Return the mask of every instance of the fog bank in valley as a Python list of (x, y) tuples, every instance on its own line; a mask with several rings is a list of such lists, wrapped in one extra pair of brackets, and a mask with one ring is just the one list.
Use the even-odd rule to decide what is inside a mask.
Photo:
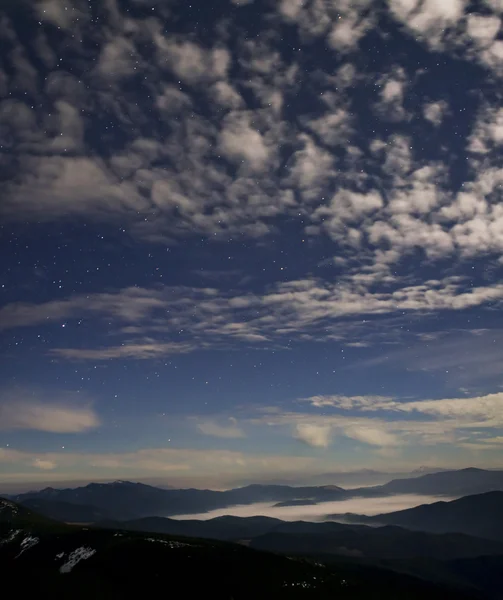
[(230, 515), (242, 517), (259, 516), (267, 516), (289, 521), (303, 520), (308, 521), (317, 521), (329, 514), (336, 514), (353, 513), (367, 515), (373, 515), (392, 512), (409, 508), (423, 504), (428, 504), (442, 500), (446, 502), (455, 498), (408, 494), (377, 498), (353, 498), (339, 501), (325, 502), (314, 505), (281, 507), (274, 506), (275, 503), (257, 503), (249, 505), (239, 505), (196, 514), (178, 515), (170, 518), (179, 519), (196, 519), (205, 520), (226, 515)]

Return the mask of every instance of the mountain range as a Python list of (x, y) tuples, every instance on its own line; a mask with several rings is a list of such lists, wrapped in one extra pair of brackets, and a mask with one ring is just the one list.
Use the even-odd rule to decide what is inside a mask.
[(182, 594), (186, 597), (214, 597), (237, 600), (257, 598), (352, 599), (383, 599), (476, 600), (497, 600), (497, 587), (472, 584), (481, 573), (494, 575), (496, 584), (501, 557), (490, 557), (477, 566), (475, 576), (459, 582), (453, 574), (444, 574), (450, 562), (429, 579), (372, 564), (340, 559), (325, 561), (311, 557), (299, 557), (261, 551), (239, 544), (149, 533), (66, 525), (43, 517), (16, 503), (0, 499), (0, 564), (3, 588), (21, 592), (26, 597), (42, 593), (53, 600), (68, 598), (79, 600), (91, 598), (113, 600), (127, 597)]
[(410, 493), (416, 494), (458, 496), (472, 495), (492, 491), (503, 491), (503, 470), (487, 470), (475, 468), (465, 468), (467, 469), (429, 473), (416, 478), (396, 479), (374, 489), (386, 495)]
[(198, 520), (176, 520), (159, 517), (153, 517), (123, 522), (106, 521), (97, 523), (99, 527), (135, 531), (143, 531), (244, 543), (249, 547), (281, 553), (334, 555), (376, 559), (390, 559), (427, 557), (441, 559), (467, 558), (483, 555), (503, 555), (503, 543), (457, 533), (443, 534), (425, 533), (392, 526), (376, 527), (342, 524), (331, 522), (308, 522), (300, 521), (288, 522), (268, 517), (240, 517), (226, 516), (204, 521)]
[[(77, 509), (71, 521), (87, 522), (90, 510), (95, 509), (116, 519), (123, 520), (161, 514), (166, 516), (204, 512), (219, 508), (263, 502), (284, 502), (301, 499), (308, 499), (312, 502), (327, 502), (341, 499), (349, 495), (346, 491), (336, 486), (308, 487), (296, 487), (276, 485), (253, 485), (226, 491), (187, 489), (174, 490), (158, 488), (144, 484), (120, 481), (106, 484), (92, 483), (84, 487), (57, 490), (53, 488), (46, 488), (40, 491), (26, 493), (9, 497), (15, 502), (26, 503), (46, 515), (57, 518), (59, 508), (65, 511), (69, 510), (69, 505), (84, 506), (82, 518), (77, 513)], [(34, 505), (35, 500), (40, 504)]]
[(503, 542), (503, 491), (494, 491), (471, 496), (467, 496), (450, 502), (441, 501), (431, 504), (421, 505), (413, 508), (374, 516), (356, 515), (331, 515), (327, 518), (353, 523), (361, 523), (373, 525), (390, 525), (404, 527), (408, 529), (434, 533), (443, 533), (456, 532), (496, 540)]
[(84, 487), (62, 489), (46, 488), (42, 490), (9, 496), (11, 500), (25, 504), (50, 517), (71, 522), (92, 522), (103, 519), (130, 520), (156, 515), (167, 516), (201, 513), (217, 509), (223, 509), (238, 505), (248, 505), (260, 502), (268, 502), (285, 506), (330, 502), (358, 497), (384, 497), (399, 494), (414, 494), (456, 497), (503, 489), (503, 471), (493, 471), (478, 469), (465, 469), (454, 471), (437, 472), (404, 479), (395, 479), (383, 485), (346, 490), (336, 485), (317, 486), (255, 485), (223, 491), (192, 489), (165, 489), (139, 483), (120, 481), (109, 483), (92, 483)]

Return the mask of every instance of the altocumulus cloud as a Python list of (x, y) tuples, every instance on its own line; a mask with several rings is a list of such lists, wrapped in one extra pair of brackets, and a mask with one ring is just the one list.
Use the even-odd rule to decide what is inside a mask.
[[(5, 129), (16, 174), (6, 184), (0, 214), (9, 220), (56, 221), (73, 216), (107, 224), (121, 223), (134, 239), (155, 243), (177, 242), (195, 234), (217, 241), (238, 236), (252, 240), (276, 233), (283, 220), (298, 219), (307, 241), (330, 240), (339, 246), (332, 260), (345, 268), (336, 284), (311, 277), (278, 283), (255, 295), (224, 292), (220, 290), (127, 288), (34, 304), (16, 302), (0, 310), (0, 328), (35, 325), (82, 314), (96, 318), (114, 317), (113, 323), (138, 322), (162, 339), (129, 338), (108, 348), (51, 348), (54, 355), (72, 360), (149, 359), (192, 351), (194, 344), (166, 341), (174, 327), (216, 342), (278, 343), (294, 335), (315, 339), (352, 338), (346, 320), (364, 315), (458, 311), (502, 302), (503, 288), (498, 282), (473, 283), (464, 268), (471, 260), (501, 257), (503, 217), (498, 196), (503, 177), (498, 158), (503, 143), (501, 103), (489, 97), (476, 107), (466, 139), (457, 141), (449, 156), (463, 146), (467, 168), (462, 186), (450, 185), (451, 160), (440, 153), (430, 157), (420, 153), (421, 143), (402, 125), (414, 120), (433, 134), (454, 117), (448, 97), (427, 97), (413, 110), (407, 100), (427, 73), (392, 58), (379, 73), (367, 73), (354, 58), (370, 32), (379, 33), (383, 22), (390, 37), (405, 36), (426, 58), (432, 50), (479, 66), (494, 83), (503, 75), (503, 40), (499, 39), (501, 4), (496, 0), (482, 0), (480, 15), (469, 12), (466, 0), (423, 1), (390, 0), (377, 6), (370, 0), (336, 2), (281, 0), (257, 15), (264, 35), (243, 41), (234, 26), (253, 6), (251, 0), (233, 0), (232, 17), (216, 24), (210, 43), (197, 33), (182, 37), (170, 20), (181, 3), (143, 2), (104, 2), (96, 9), (83, 1), (36, 1), (26, 16), (38, 24), (39, 36), (32, 42), (21, 39), (9, 18), (2, 25), (11, 64), (0, 72), (5, 99), (0, 102), (0, 123)], [(328, 72), (322, 59), (316, 73), (304, 63), (303, 53), (285, 54), (277, 33), (283, 26), (295, 28), (302, 39), (326, 41), (322, 58), (337, 66)], [(420, 250), (431, 264), (447, 259), (456, 275), (427, 280), (414, 268), (412, 278), (403, 272), (404, 263)], [(106, 156), (88, 133), (96, 128), (88, 107), (109, 115), (120, 134)], [(362, 137), (367, 116), (356, 110), (354, 99), (371, 87), (379, 92), (369, 100), (369, 109), (384, 127)], [(290, 120), (285, 109), (301, 93), (314, 94), (319, 111), (295, 102), (299, 114)], [(56, 61), (69, 47), (82, 65), (75, 71)], [(138, 78), (139, 103), (123, 101), (132, 78)], [(38, 77), (32, 54), (41, 55), (45, 71)], [(41, 114), (30, 97), (43, 98), (48, 110)], [(60, 28), (61, 41), (49, 34), (53, 26)]]

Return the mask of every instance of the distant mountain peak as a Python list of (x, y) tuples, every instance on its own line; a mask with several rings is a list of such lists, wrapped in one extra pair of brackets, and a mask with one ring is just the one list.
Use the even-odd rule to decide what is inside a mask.
[(423, 465), (410, 472), (413, 474), (434, 474), (432, 473), (442, 472), (446, 470), (438, 467), (433, 467), (425, 465)]

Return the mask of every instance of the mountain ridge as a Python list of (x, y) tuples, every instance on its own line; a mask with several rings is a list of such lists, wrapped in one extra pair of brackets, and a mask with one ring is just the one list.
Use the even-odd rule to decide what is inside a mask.
[(503, 491), (493, 491), (467, 496), (451, 501), (441, 501), (430, 504), (424, 504), (416, 507), (373, 516), (359, 515), (328, 515), (328, 519), (339, 519), (345, 522), (380, 525), (396, 525), (410, 529), (434, 533), (447, 533), (456, 532), (499, 541), (503, 541)]
[[(0, 516), (0, 560), (3, 587), (16, 589), (21, 581), (25, 597), (41, 593), (53, 600), (70, 598), (79, 600), (100, 599), (114, 600), (126, 597), (158, 595), (159, 586), (182, 590), (187, 597), (202, 597), (213, 596), (238, 600), (250, 600), (257, 597), (320, 600), (335, 598), (352, 600), (369, 598), (396, 600), (406, 597), (411, 600), (475, 600), (480, 597), (475, 590), (446, 583), (438, 583), (378, 567), (340, 562), (329, 565), (309, 558), (287, 556), (261, 551), (238, 544), (119, 530), (108, 530), (89, 527), (74, 527), (58, 524), (51, 530), (47, 520), (9, 501), (0, 500)], [(21, 513), (25, 519), (21, 527), (17, 519)]]

